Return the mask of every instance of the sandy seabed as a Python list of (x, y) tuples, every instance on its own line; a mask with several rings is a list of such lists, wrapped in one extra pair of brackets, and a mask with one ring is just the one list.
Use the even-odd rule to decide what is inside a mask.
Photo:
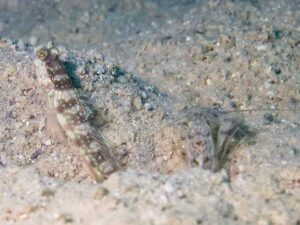
[[(168, 1), (148, 0), (74, 1), (0, 0), (0, 224), (105, 224), (109, 225), (124, 224), (192, 225), (197, 224), (284, 224), (300, 225), (300, 220), (300, 41), (300, 1), (200, 1), (182, 0)], [(34, 49), (53, 40), (57, 45), (69, 74), (77, 77), (78, 90), (95, 111), (95, 124), (122, 159), (126, 169), (114, 173), (102, 183), (95, 184), (89, 170), (76, 149), (65, 137), (49, 108), (48, 97), (40, 81), (33, 62), (35, 58)], [(195, 165), (194, 154), (200, 154), (203, 140), (192, 132), (202, 124), (198, 117), (209, 108), (220, 108), (225, 111), (236, 111), (230, 117), (242, 116), (255, 135), (249, 142), (242, 141), (230, 154), (222, 169), (215, 173)]]

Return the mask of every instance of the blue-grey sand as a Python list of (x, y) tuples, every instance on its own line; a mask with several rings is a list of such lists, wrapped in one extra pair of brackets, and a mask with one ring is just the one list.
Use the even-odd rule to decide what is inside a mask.
[[(300, 16), (300, 2), (296, 0), (253, 1), (147, 0), (84, 0), (0, 0), (0, 225), (60, 225), (64, 224), (115, 225), (176, 225), (223, 224), (300, 225)], [(114, 155), (120, 166), (98, 183), (78, 147), (74, 145), (58, 122), (57, 113), (53, 108), (53, 97), (42, 62), (37, 61), (36, 51), (42, 47), (48, 46), (51, 41), (59, 53), (59, 59), (72, 82), (72, 88), (89, 109), (87, 118), (93, 129), (103, 136), (103, 140)]]

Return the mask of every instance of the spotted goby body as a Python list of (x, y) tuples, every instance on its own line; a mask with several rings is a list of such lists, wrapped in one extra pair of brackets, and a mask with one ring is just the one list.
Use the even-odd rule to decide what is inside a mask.
[(110, 147), (97, 130), (91, 124), (89, 111), (79, 96), (77, 90), (73, 87), (70, 79), (64, 68), (62, 63), (59, 58), (59, 53), (57, 49), (50, 47), (52, 48), (41, 48), (36, 53), (37, 57), (42, 61), (45, 67), (48, 78), (51, 84), (47, 84), (47, 89), (52, 96), (53, 106), (55, 110), (56, 116), (59, 123), (65, 132), (67, 136), (71, 139), (74, 144), (80, 148), (80, 153), (84, 158), (97, 181), (103, 180), (109, 174), (120, 167)]

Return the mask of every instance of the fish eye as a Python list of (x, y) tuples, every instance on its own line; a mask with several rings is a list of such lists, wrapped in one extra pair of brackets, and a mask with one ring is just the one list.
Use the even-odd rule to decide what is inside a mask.
[(45, 61), (47, 58), (49, 54), (48, 50), (44, 48), (41, 49), (40, 49), (36, 52), (36, 56), (43, 61)]

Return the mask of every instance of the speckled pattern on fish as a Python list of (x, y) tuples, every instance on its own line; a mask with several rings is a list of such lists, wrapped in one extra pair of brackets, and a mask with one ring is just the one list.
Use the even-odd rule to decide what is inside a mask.
[(116, 169), (120, 167), (109, 145), (91, 123), (90, 118), (90, 110), (82, 100), (81, 100), (77, 91), (72, 85), (71, 81), (62, 63), (59, 58), (59, 52), (56, 48), (51, 47), (47, 48), (42, 48), (37, 51), (36, 55), (41, 62), (36, 62), (37, 68), (37, 73), (43, 69), (38, 67), (43, 66), (45, 67), (48, 78), (46, 85), (49, 95), (52, 95), (53, 104), (57, 119), (67, 136), (71, 139), (74, 144), (80, 148), (80, 153), (84, 158), (97, 181), (101, 181)]

